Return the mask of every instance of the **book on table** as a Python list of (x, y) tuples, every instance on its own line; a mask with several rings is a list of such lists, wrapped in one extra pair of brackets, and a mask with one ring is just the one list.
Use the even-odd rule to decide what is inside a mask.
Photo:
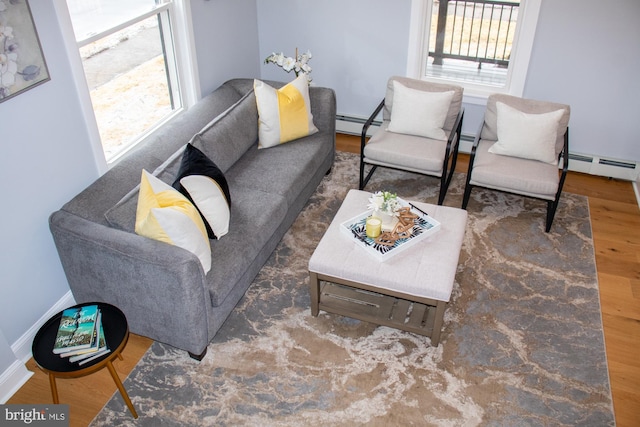
[(78, 354), (71, 356), (69, 360), (72, 362), (77, 362), (82, 365), (91, 361), (101, 356), (110, 352), (109, 348), (107, 347), (103, 329), (101, 321), (97, 328), (97, 334), (96, 345), (88, 351)]
[(98, 309), (98, 314), (93, 332), (93, 335), (91, 345), (88, 347), (75, 350), (68, 351), (58, 354), (62, 357), (69, 357), (78, 356), (89, 353), (93, 353), (99, 349), (100, 338), (100, 334), (102, 329), (101, 325), (101, 313)]
[(95, 342), (96, 326), (99, 312), (97, 304), (65, 309), (62, 314), (60, 323), (54, 344), (53, 353), (58, 354), (67, 353), (86, 349), (91, 347)]
[(102, 314), (97, 305), (89, 305), (80, 307), (64, 310), (61, 319), (54, 347), (53, 352), (64, 358), (69, 358), (69, 362), (77, 362), (80, 366), (110, 352), (106, 342), (102, 321)]

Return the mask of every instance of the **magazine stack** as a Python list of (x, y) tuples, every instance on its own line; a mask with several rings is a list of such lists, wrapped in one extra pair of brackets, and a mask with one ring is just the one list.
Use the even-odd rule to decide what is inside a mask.
[(103, 331), (100, 311), (97, 305), (87, 305), (78, 307), (68, 308), (63, 311), (54, 346), (53, 353), (65, 358), (69, 358), (70, 362), (77, 362), (80, 366), (106, 354), (110, 351), (107, 347)]

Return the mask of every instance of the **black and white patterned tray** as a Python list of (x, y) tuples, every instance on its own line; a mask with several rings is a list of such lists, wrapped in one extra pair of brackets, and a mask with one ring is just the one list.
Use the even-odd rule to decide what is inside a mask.
[(414, 224), (411, 236), (397, 240), (392, 246), (388, 246), (376, 243), (375, 239), (369, 238), (366, 234), (366, 219), (371, 216), (372, 212), (370, 209), (344, 222), (340, 225), (341, 232), (348, 236), (367, 252), (380, 261), (384, 261), (392, 257), (410, 247), (434, 233), (440, 229), (441, 224), (432, 217), (418, 209), (410, 203), (398, 198), (402, 206), (406, 206), (411, 208), (411, 212), (419, 216), (414, 219)]

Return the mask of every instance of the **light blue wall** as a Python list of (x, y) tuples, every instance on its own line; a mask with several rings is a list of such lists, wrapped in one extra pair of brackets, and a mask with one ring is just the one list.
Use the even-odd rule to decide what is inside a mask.
[(0, 283), (0, 327), (8, 343), (13, 343), (19, 338), (69, 290), (48, 226), (48, 216), (99, 175), (88, 140), (88, 135), (79, 106), (78, 96), (73, 79), (62, 35), (51, 0), (31, 0), (30, 5), (50, 74), (51, 80), (0, 104), (0, 179), (3, 195), (2, 219), (0, 223), (2, 242), (0, 265), (2, 276)]
[(256, 78), (260, 76), (258, 53), (258, 31), (256, 7), (256, 0), (192, 0), (191, 5), (194, 35), (197, 53), (198, 70), (202, 96), (207, 94), (229, 79), (241, 77)]
[[(310, 50), (313, 55), (311, 62), (314, 85), (332, 87), (337, 93), (337, 113), (367, 117), (384, 96), (384, 89), (389, 76), (395, 74), (404, 75), (406, 70), (411, 0), (327, 0), (314, 2), (309, 0), (257, 0), (260, 55), (261, 61), (273, 52), (282, 52), (287, 56), (294, 56), (296, 46), (302, 51)], [(289, 75), (273, 64), (262, 64), (262, 76), (266, 79), (288, 81), (295, 77), (293, 73)]]
[[(16, 360), (15, 356), (11, 350), (10, 346), (5, 337), (1, 328), (0, 330), (0, 368), (5, 368), (11, 366)], [(0, 393), (0, 397), (4, 394)], [(4, 371), (4, 369), (1, 370)]]
[(543, 0), (524, 96), (559, 101), (571, 105), (572, 113), (570, 123), (570, 151), (640, 162), (640, 80), (637, 75), (640, 68), (640, 0), (616, 0), (603, 2), (598, 0)]

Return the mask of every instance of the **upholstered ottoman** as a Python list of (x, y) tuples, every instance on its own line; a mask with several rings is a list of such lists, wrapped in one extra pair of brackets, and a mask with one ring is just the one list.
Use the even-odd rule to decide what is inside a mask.
[(445, 308), (450, 299), (467, 222), (467, 211), (456, 208), (413, 202), (420, 209), (441, 223), (440, 230), (384, 262), (377, 260), (356, 244), (353, 238), (340, 231), (340, 224), (365, 211), (371, 193), (351, 189), (309, 261), (311, 312), (314, 317), (322, 310), (431, 337), (431, 345), (438, 346)]

